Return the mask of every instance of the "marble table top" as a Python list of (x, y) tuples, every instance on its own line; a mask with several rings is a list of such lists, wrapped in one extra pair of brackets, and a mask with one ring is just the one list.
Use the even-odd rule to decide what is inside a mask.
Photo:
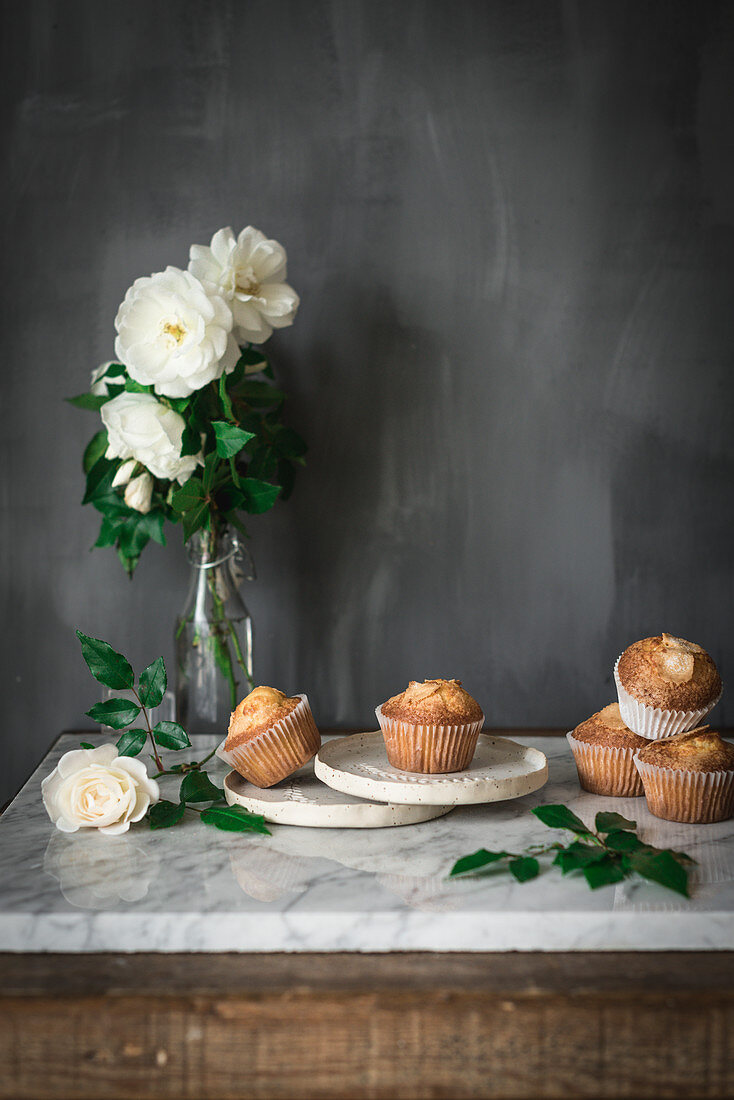
[[(664, 822), (649, 814), (643, 799), (606, 799), (580, 791), (566, 738), (517, 737), (517, 741), (543, 749), (549, 759), (549, 781), (542, 790), (514, 801), (456, 808), (445, 817), (415, 825), (378, 830), (314, 829), (272, 825), (272, 836), (224, 833), (203, 824), (192, 814), (176, 828), (153, 831), (143, 821), (121, 837), (104, 837), (90, 831), (67, 836), (55, 831), (41, 804), (40, 783), (65, 751), (78, 746), (78, 736), (66, 735), (59, 740), (0, 820), (0, 950), (60, 952), (122, 951), (263, 951), (724, 950), (734, 950), (734, 821), (700, 827)], [(641, 837), (658, 846), (685, 850), (699, 861), (692, 878), (693, 896), (689, 901), (653, 884), (634, 879), (591, 892), (583, 879), (550, 871), (522, 886), (506, 874), (459, 880), (446, 878), (455, 859), (482, 847), (518, 850), (531, 843), (569, 837), (546, 829), (528, 812), (535, 805), (562, 801), (590, 823), (598, 810), (615, 810), (637, 821)], [(214, 747), (214, 737), (194, 737), (193, 759)], [(176, 798), (177, 779), (162, 780), (162, 797)], [(221, 783), (227, 768), (213, 759), (210, 774)], [(95, 744), (109, 739), (85, 734)]]

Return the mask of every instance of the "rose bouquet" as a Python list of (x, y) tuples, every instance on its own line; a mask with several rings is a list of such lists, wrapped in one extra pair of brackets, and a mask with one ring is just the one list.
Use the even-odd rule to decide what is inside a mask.
[(83, 463), (87, 481), (83, 502), (96, 508), (103, 517), (95, 547), (115, 547), (123, 566), (131, 577), (149, 539), (165, 543), (164, 522), (182, 522), (185, 542), (200, 531), (214, 542), (227, 527), (246, 533), (241, 513), (261, 514), (291, 493), (296, 465), (303, 463), (306, 446), (300, 435), (283, 424), (284, 393), (274, 385), (273, 371), (261, 347), (275, 329), (292, 325), (299, 297), (286, 280), (286, 253), (281, 245), (250, 226), (235, 237), (230, 227), (215, 232), (209, 246), (192, 245), (188, 271), (173, 267), (133, 282), (116, 315), (115, 360), (103, 364), (92, 373), (90, 391), (70, 399), (72, 405), (101, 413), (102, 426), (86, 447)]

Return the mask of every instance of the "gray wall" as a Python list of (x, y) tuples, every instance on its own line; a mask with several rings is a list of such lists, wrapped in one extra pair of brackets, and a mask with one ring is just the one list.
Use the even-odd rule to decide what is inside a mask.
[[(39, 0), (5, 5), (4, 85), (2, 546), (3, 788), (10, 792), (61, 728), (75, 725), (96, 696), (73, 633), (75, 627), (106, 638), (141, 664), (172, 652), (171, 627), (188, 582), (179, 529), (171, 529), (169, 548), (149, 547), (131, 584), (110, 550), (89, 552), (99, 520), (81, 506), (80, 456), (97, 420), (62, 403), (63, 396), (85, 389), (90, 367), (111, 356), (115, 309), (133, 278), (186, 260), (189, 242), (205, 242), (218, 226), (253, 224), (285, 243), (303, 304), (296, 325), (271, 341), (293, 424), (311, 443), (309, 463), (290, 502), (250, 524), (260, 579), (246, 590), (257, 628), (256, 677), (289, 690), (307, 690), (322, 725), (372, 724), (373, 706), (414, 678), (458, 675), (481, 701), (491, 724), (572, 725), (612, 698), (611, 663), (625, 643), (663, 629), (700, 640), (732, 676), (732, 321), (734, 293), (734, 5), (691, 2), (354, 2), (350, 0), (107, 3)], [(717, 711), (720, 723), (734, 718), (731, 694)]]

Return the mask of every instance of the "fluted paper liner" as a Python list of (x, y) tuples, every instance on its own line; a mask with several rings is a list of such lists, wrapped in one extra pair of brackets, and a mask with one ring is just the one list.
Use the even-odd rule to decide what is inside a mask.
[(260, 788), (269, 788), (294, 773), (317, 753), (321, 743), (320, 733), (314, 721), (306, 694), (296, 696), (300, 701), (292, 712), (246, 742), (229, 750), (225, 749), (226, 740), (216, 749), (216, 755), (251, 783)]
[(473, 758), (484, 717), (474, 722), (452, 725), (415, 724), (384, 716), (381, 707), (377, 707), (375, 712), (383, 734), (389, 763), (400, 770), (419, 773), (438, 774), (462, 771), (467, 767)]
[(688, 823), (711, 823), (728, 819), (734, 815), (734, 771), (698, 772), (674, 769), (642, 762), (636, 754), (634, 761), (643, 783), (645, 795), (650, 812), (656, 816), (667, 820)]
[(618, 697), (621, 718), (628, 728), (639, 735), (649, 739), (661, 739), (696, 728), (719, 701), (722, 692), (708, 705), (700, 709), (679, 711), (652, 707), (637, 700), (623, 687), (618, 675), (619, 656), (614, 667), (614, 676)]
[(640, 797), (644, 794), (642, 782), (634, 764), (635, 748), (606, 746), (579, 741), (569, 732), (566, 736), (573, 754), (581, 787), (593, 794), (621, 797)]

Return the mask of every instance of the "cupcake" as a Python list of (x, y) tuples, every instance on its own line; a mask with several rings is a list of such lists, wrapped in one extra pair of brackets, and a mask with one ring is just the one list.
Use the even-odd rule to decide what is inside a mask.
[(566, 735), (573, 754), (581, 787), (594, 794), (622, 797), (636, 797), (644, 794), (642, 782), (634, 764), (634, 754), (649, 742), (630, 730), (622, 720), (618, 703), (612, 703), (593, 715)]
[(278, 689), (262, 686), (256, 688), (238, 704), (231, 716), (227, 739), (216, 753), (247, 780), (260, 788), (270, 787), (289, 776), (314, 756), (320, 747), (321, 739), (313, 718), (306, 695), (288, 697)]
[(648, 739), (664, 738), (695, 728), (718, 701), (723, 686), (714, 661), (704, 649), (696, 644), (667, 634), (662, 635), (641, 640), (628, 647), (617, 660), (614, 673), (622, 719), (631, 730)]
[(473, 757), (484, 716), (478, 704), (462, 687), (459, 680), (432, 679), (421, 682), (411, 681), (405, 691), (393, 697), (375, 710), (384, 738), (389, 762), (400, 770), (423, 773), (448, 773), (465, 769)]
[(720, 737), (719, 733), (704, 726), (694, 730), (646, 744), (635, 756), (635, 762), (643, 783), (648, 807), (654, 815), (668, 820), (691, 823), (709, 823), (728, 819), (734, 815), (734, 746)]

